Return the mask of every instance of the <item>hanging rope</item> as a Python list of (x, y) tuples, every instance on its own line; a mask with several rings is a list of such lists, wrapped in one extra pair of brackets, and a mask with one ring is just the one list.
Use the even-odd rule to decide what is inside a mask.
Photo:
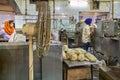
[(49, 46), (51, 34), (51, 26), (50, 11), (50, 7), (48, 6), (48, 2), (44, 1), (42, 1), (38, 4), (40, 4), (39, 7), (38, 21), (37, 24), (38, 29), (37, 38), (37, 44), (36, 42), (37, 52), (38, 56), (41, 57), (47, 56), (47, 53), (49, 49)]

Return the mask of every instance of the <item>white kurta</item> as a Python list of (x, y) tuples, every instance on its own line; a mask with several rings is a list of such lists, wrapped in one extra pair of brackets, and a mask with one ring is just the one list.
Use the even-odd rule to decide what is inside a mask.
[(85, 24), (83, 28), (82, 35), (82, 42), (85, 43), (90, 42), (90, 26), (86, 24)]
[(16, 33), (15, 29), (14, 32), (10, 35), (5, 32), (4, 29), (1, 29), (0, 32), (0, 36), (1, 36), (5, 39), (9, 39), (10, 38), (12, 34), (16, 34)]

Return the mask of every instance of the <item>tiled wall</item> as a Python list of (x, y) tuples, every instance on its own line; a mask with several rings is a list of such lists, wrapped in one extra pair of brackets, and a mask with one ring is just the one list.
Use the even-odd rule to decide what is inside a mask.
[(114, 9), (114, 17), (116, 18), (120, 18), (120, 12), (119, 8), (120, 6), (120, 2), (115, 2)]
[(16, 28), (22, 28), (23, 27), (23, 23), (24, 24), (27, 22), (31, 22), (35, 23), (37, 20), (37, 16), (33, 15), (28, 16), (22, 15), (16, 15), (15, 18)]
[[(34, 4), (30, 4), (29, 0), (15, 0), (19, 7), (22, 13), (22, 15), (16, 15), (15, 18), (16, 28), (22, 28), (23, 27), (23, 23), (24, 24), (27, 22), (36, 22), (37, 20), (36, 14), (37, 15), (38, 14), (36, 10), (36, 5)], [(25, 15), (26, 12), (27, 15)]]
[[(58, 28), (56, 29), (63, 27), (65, 27), (63, 26), (59, 23), (60, 19), (62, 19), (64, 24), (68, 26), (64, 26), (66, 27), (64, 28), (74, 28), (74, 25), (71, 25), (67, 22), (69, 22), (69, 17), (74, 16), (78, 23), (79, 19), (79, 14), (80, 10), (82, 13), (82, 11), (91, 12), (111, 12), (112, 10), (111, 3), (109, 2), (100, 2), (100, 6), (99, 10), (91, 10), (90, 5), (91, 7), (90, 3), (86, 8), (74, 8), (68, 5), (70, 4), (66, 2), (67, 0), (66, 1), (62, 1), (61, 3), (61, 1), (56, 3), (55, 5), (56, 7), (56, 11), (55, 11), (57, 16), (55, 18), (59, 20), (56, 21), (56, 25), (55, 23), (54, 25), (52, 21), (51, 26), (54, 28)], [(16, 15), (15, 17), (16, 27), (18, 28), (22, 28), (22, 26), (26, 21), (27, 19), (27, 22), (36, 22), (37, 19), (35, 15), (39, 14), (38, 13), (36, 10), (36, 5), (34, 4), (30, 4), (29, 0), (15, 0), (17, 3), (23, 15)], [(118, 10), (119, 4), (115, 4), (115, 10), (114, 14), (115, 12), (114, 16), (116, 17), (120, 17), (119, 12), (119, 8)], [(51, 10), (51, 15), (54, 15), (52, 14), (53, 12), (53, 3), (51, 0), (50, 4)], [(27, 14), (30, 15), (34, 15), (26, 19), (24, 13), (25, 15), (25, 10), (27, 10)], [(57, 10), (57, 6), (61, 6), (63, 8), (58, 9)], [(66, 16), (67, 17), (64, 17), (60, 14), (64, 13)], [(26, 2), (28, 3), (25, 3)]]

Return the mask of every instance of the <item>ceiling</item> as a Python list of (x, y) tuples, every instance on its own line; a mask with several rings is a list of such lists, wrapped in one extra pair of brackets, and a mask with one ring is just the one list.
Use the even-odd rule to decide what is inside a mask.
[(0, 14), (21, 14), (19, 8), (14, 0), (0, 0)]

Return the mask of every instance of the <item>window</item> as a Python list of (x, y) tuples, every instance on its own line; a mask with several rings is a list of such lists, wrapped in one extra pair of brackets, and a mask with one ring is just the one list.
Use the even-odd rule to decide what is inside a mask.
[(99, 1), (93, 0), (92, 1), (92, 9), (99, 9)]

